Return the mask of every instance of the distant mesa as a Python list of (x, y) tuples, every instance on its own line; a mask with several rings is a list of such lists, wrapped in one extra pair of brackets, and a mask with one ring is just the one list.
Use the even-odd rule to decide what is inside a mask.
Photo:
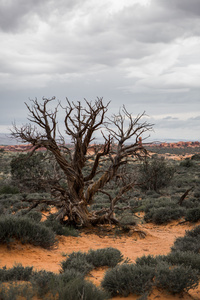
[[(145, 143), (144, 145), (149, 147), (156, 148), (154, 147), (161, 148), (185, 148), (189, 147), (193, 148), (200, 147), (200, 142), (196, 141), (193, 142), (189, 141), (185, 142), (179, 141), (181, 142), (173, 143), (168, 143), (164, 142), (158, 143), (149, 143), (151, 144)], [(18, 144), (16, 145), (9, 145), (3, 146), (5, 145), (0, 145), (0, 150), (15, 152), (26, 151), (31, 151), (32, 145), (30, 144)], [(89, 151), (93, 151), (97, 149), (96, 148), (97, 146), (100, 150), (103, 145), (99, 144), (100, 145), (90, 145), (90, 147)], [(45, 151), (46, 149), (44, 148), (40, 148), (39, 151)], [(72, 148), (72, 145), (66, 145), (70, 148)], [(139, 144), (142, 145), (142, 140), (141, 141), (140, 139)]]

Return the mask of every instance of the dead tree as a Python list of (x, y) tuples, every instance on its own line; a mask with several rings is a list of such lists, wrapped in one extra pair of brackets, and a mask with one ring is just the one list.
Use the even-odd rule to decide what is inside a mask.
[[(12, 135), (23, 142), (32, 144), (32, 154), (41, 147), (45, 148), (52, 153), (66, 177), (67, 189), (65, 189), (58, 182), (52, 186), (52, 192), (56, 199), (50, 203), (60, 208), (57, 217), (61, 221), (67, 217), (68, 222), (82, 226), (88, 226), (103, 223), (117, 223), (114, 213), (116, 204), (122, 195), (134, 187), (135, 181), (129, 183), (121, 188), (118, 195), (114, 197), (110, 197), (110, 207), (96, 211), (89, 212), (88, 207), (93, 201), (96, 193), (103, 190), (107, 183), (111, 181), (118, 173), (120, 168), (128, 163), (129, 158), (138, 160), (143, 158), (148, 154), (141, 142), (140, 137), (146, 132), (152, 129), (152, 124), (145, 122), (140, 122), (145, 113), (140, 114), (135, 119), (124, 107), (118, 115), (114, 115), (109, 119), (105, 116), (108, 110), (109, 102), (105, 105), (102, 98), (98, 98), (94, 103), (84, 100), (84, 108), (80, 102), (74, 103), (66, 99), (66, 107), (59, 102), (54, 110), (49, 110), (49, 105), (55, 101), (55, 97), (50, 99), (43, 98), (43, 102), (39, 103), (37, 99), (31, 101), (31, 106), (25, 103), (29, 112), (28, 119), (30, 123), (21, 127), (13, 126)], [(71, 138), (73, 147), (66, 146), (63, 136), (59, 132), (57, 125), (57, 118), (58, 108), (65, 110), (65, 115), (64, 122), (66, 135)], [(102, 145), (93, 147), (93, 153), (90, 151), (94, 136), (97, 131), (101, 132), (104, 141)], [(102, 173), (98, 173), (100, 169), (100, 163), (102, 160), (106, 161), (107, 168)], [(89, 172), (85, 176), (83, 171), (89, 160), (91, 165)]]

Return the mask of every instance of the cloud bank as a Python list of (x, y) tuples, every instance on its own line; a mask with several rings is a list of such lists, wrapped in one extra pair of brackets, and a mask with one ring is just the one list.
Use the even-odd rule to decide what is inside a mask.
[(200, 103), (199, 99), (200, 83), (200, 4), (199, 0), (148, 0), (128, 1), (124, 4), (119, 0), (103, 0), (98, 2), (93, 0), (42, 0), (1, 0), (0, 5), (0, 84), (1, 120), (0, 131), (5, 130), (5, 126), (9, 126), (15, 118), (18, 123), (26, 121), (26, 112), (24, 103), (28, 98), (57, 96), (60, 100), (66, 96), (71, 100), (93, 99), (97, 96), (104, 96), (105, 101), (111, 100), (111, 111), (116, 112), (122, 104), (126, 104), (127, 109), (136, 114), (145, 110), (155, 124), (155, 132), (151, 137), (157, 139), (165, 139), (173, 135), (177, 139), (186, 139), (199, 140), (199, 127)]

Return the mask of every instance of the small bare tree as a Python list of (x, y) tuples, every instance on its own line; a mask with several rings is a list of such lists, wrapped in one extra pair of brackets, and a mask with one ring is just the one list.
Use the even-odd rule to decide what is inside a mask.
[[(146, 156), (147, 152), (141, 142), (141, 138), (142, 134), (152, 129), (152, 125), (146, 122), (140, 122), (145, 113), (140, 114), (135, 119), (124, 107), (118, 115), (114, 115), (109, 119), (105, 116), (108, 110), (109, 102), (105, 105), (102, 98), (98, 98), (94, 103), (84, 100), (84, 108), (80, 102), (74, 103), (66, 99), (66, 105), (64, 108), (59, 101), (56, 107), (53, 111), (48, 109), (51, 102), (55, 101), (55, 97), (49, 99), (43, 98), (43, 102), (39, 103), (37, 99), (31, 101), (31, 107), (26, 103), (29, 113), (28, 120), (31, 122), (21, 127), (14, 126), (12, 133), (14, 137), (32, 145), (32, 154), (41, 147), (45, 148), (52, 153), (65, 176), (67, 185), (66, 189), (58, 182), (52, 186), (52, 191), (56, 199), (52, 201), (42, 200), (59, 207), (57, 218), (61, 221), (65, 218), (70, 223), (82, 226), (88, 226), (103, 223), (118, 223), (114, 213), (116, 205), (121, 196), (135, 186), (135, 180), (130, 181), (122, 186), (117, 195), (113, 196), (109, 195), (111, 207), (89, 212), (88, 208), (94, 199), (95, 194), (100, 191), (103, 192), (106, 185), (117, 176), (124, 176), (122, 166), (126, 166), (130, 159), (142, 159)], [(64, 120), (65, 132), (72, 140), (73, 147), (67, 146), (57, 127), (57, 115), (59, 107), (65, 110), (65, 116)], [(94, 134), (100, 130), (104, 141), (101, 145), (95, 145), (91, 148), (91, 143), (94, 139)], [(89, 160), (91, 167), (89, 171), (85, 175), (84, 168)], [(102, 172), (100, 167), (102, 161), (107, 161), (106, 168)]]

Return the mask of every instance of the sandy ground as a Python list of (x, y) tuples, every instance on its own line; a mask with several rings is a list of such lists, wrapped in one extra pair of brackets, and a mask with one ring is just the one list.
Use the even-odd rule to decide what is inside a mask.
[[(101, 236), (89, 233), (83, 233), (78, 237), (58, 237), (58, 243), (53, 249), (48, 250), (30, 245), (23, 245), (19, 242), (15, 242), (10, 245), (9, 248), (5, 245), (0, 245), (0, 267), (6, 266), (11, 267), (16, 263), (20, 263), (24, 266), (34, 266), (35, 269), (39, 270), (43, 269), (57, 273), (59, 273), (61, 261), (65, 259), (64, 254), (68, 254), (74, 251), (81, 251), (86, 252), (90, 249), (94, 249), (110, 247), (115, 247), (121, 251), (125, 258), (129, 258), (133, 263), (137, 257), (150, 254), (155, 255), (161, 254), (165, 255), (170, 252), (170, 249), (177, 237), (184, 236), (186, 230), (191, 230), (194, 226), (186, 224), (178, 225), (174, 222), (166, 226), (157, 226), (150, 224), (138, 225), (130, 236), (109, 236), (101, 235)], [(99, 285), (105, 273), (106, 269), (102, 268), (101, 269), (92, 271), (91, 276), (88, 277), (94, 284)], [(166, 299), (170, 300), (175, 299), (180, 299), (180, 297), (170, 295), (154, 290), (148, 299)], [(190, 293), (181, 297), (181, 299), (200, 299), (200, 287), (196, 289), (188, 292)], [(127, 298), (113, 298), (123, 300), (138, 299), (138, 296), (131, 296)], [(141, 230), (146, 233), (146, 237), (143, 239), (137, 230)]]

